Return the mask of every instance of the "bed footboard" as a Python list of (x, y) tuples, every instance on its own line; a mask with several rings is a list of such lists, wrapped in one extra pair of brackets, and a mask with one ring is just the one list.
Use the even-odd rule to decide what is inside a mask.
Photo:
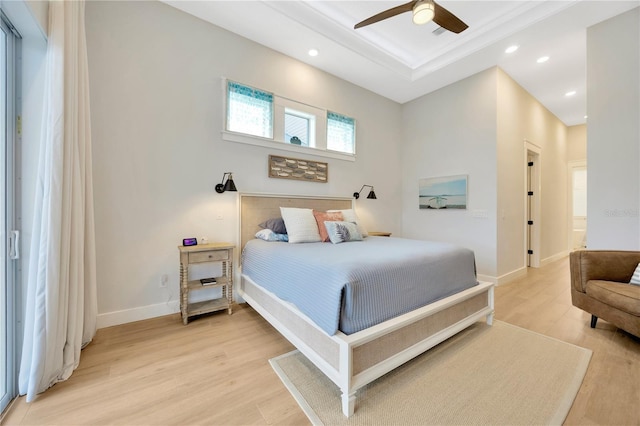
[(354, 413), (357, 390), (485, 317), (488, 324), (492, 324), (494, 308), (494, 284), (485, 282), (464, 291), (351, 335), (346, 335), (339, 332), (332, 336), (328, 335), (291, 304), (281, 300), (255, 283), (242, 274), (239, 293), (243, 298), (342, 390), (342, 411), (346, 417)]

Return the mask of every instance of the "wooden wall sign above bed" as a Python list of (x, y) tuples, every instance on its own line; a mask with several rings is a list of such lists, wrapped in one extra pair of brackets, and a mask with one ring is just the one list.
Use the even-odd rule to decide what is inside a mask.
[(269, 177), (274, 178), (301, 180), (305, 181), (326, 183), (328, 180), (328, 164), (323, 162), (311, 161), (272, 155), (269, 155)]

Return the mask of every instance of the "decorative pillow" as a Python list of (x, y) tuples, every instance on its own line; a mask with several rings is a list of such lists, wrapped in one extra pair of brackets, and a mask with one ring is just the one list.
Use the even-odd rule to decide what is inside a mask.
[(286, 234), (275, 233), (270, 229), (262, 229), (255, 234), (255, 237), (267, 241), (279, 241), (288, 242), (288, 235)]
[(328, 242), (330, 241), (326, 227), (324, 223), (326, 221), (343, 221), (343, 214), (340, 212), (320, 212), (314, 210), (313, 213), (315, 219), (317, 223), (318, 230), (322, 241), (324, 242)]
[(272, 218), (267, 220), (263, 222), (258, 225), (260, 228), (273, 230), (272, 231), (277, 234), (288, 234), (285, 226), (284, 221), (280, 216), (276, 218)]
[(630, 281), (630, 284), (635, 285), (640, 285), (640, 263), (639, 263), (636, 268)]
[(317, 224), (313, 214), (313, 210), (311, 209), (280, 207), (282, 217), (286, 228), (290, 243), (320, 242), (321, 240)]
[(368, 232), (360, 222), (354, 209), (346, 209), (342, 210), (328, 210), (328, 212), (341, 212), (343, 215), (343, 220), (347, 222), (351, 222), (356, 224), (360, 233), (363, 237), (363, 238), (368, 236)]
[(343, 221), (324, 221), (330, 240), (334, 244), (352, 241), (359, 241), (363, 240), (363, 237), (359, 231), (355, 223)]

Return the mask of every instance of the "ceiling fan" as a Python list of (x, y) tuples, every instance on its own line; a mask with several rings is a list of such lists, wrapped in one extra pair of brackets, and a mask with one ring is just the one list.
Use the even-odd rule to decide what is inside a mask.
[(420, 25), (424, 24), (432, 20), (441, 27), (458, 34), (468, 28), (468, 25), (446, 9), (438, 4), (433, 0), (413, 0), (407, 3), (387, 10), (377, 14), (355, 25), (354, 30), (406, 12), (412, 11), (414, 23)]

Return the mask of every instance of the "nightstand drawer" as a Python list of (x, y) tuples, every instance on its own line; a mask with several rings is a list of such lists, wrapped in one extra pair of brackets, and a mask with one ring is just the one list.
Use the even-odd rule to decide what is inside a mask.
[(220, 250), (218, 251), (211, 251), (197, 252), (189, 253), (189, 264), (196, 263), (228, 260), (229, 250)]

